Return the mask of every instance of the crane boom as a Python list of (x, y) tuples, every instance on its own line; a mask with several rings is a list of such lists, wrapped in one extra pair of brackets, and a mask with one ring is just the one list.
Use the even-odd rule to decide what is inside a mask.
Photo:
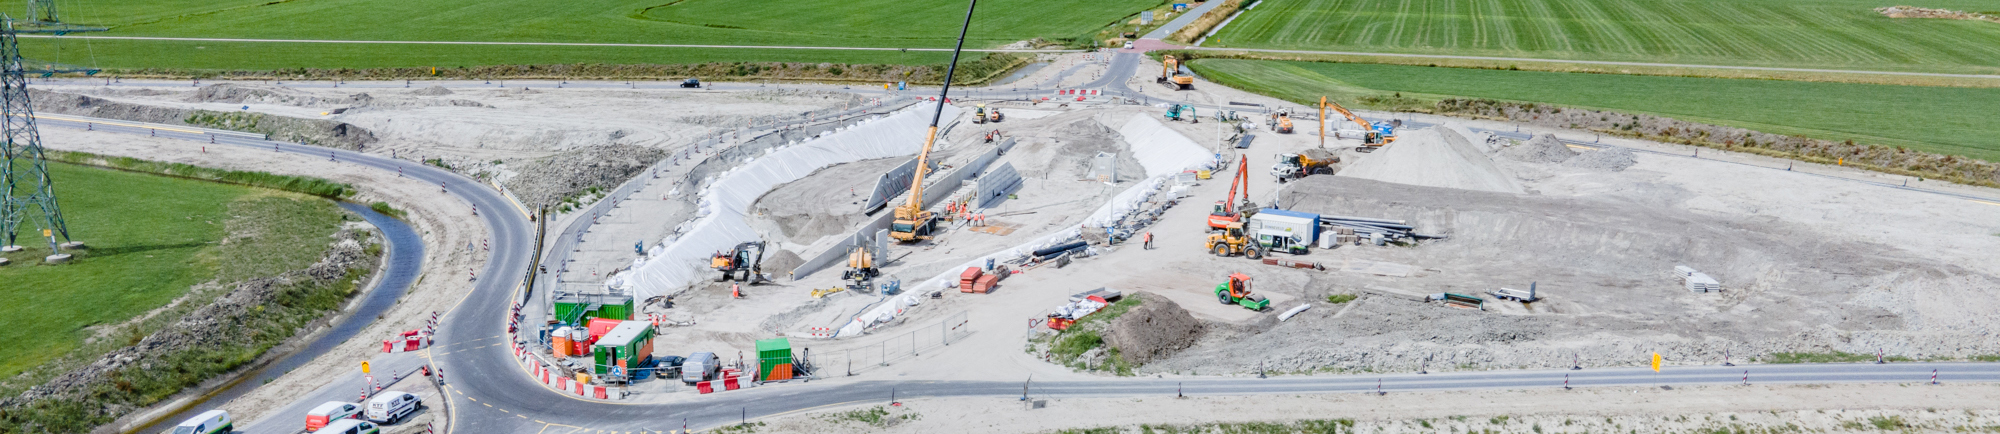
[(915, 169), (908, 202), (895, 210), (895, 219), (892, 223), (891, 237), (903, 242), (913, 242), (919, 239), (928, 238), (929, 229), (934, 224), (935, 216), (926, 210), (923, 203), (923, 186), (928, 166), (928, 155), (933, 149), (943, 109), (948, 100), (949, 90), (976, 5), (976, 0), (969, 0), (968, 10), (942, 86), (937, 106), (927, 130), (925, 141), (919, 155)]

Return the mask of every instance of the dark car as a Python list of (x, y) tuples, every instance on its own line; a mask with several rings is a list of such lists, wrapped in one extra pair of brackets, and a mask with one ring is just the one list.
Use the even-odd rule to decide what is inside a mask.
[(669, 378), (678, 377), (682, 366), (686, 359), (681, 356), (676, 356), (670, 355), (657, 358), (657, 374), (662, 378)]
[(685, 88), (700, 88), (702, 85), (698, 79), (690, 78), (681, 83), (680, 87)]

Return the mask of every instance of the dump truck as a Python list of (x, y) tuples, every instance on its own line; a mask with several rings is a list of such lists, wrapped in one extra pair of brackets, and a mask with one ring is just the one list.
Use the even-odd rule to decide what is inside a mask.
[(1270, 170), (1270, 174), (1276, 178), (1282, 183), (1312, 175), (1331, 175), (1336, 172), (1340, 158), (1331, 152), (1324, 149), (1310, 148), (1298, 153), (1277, 154), (1277, 162)]
[(761, 259), (765, 252), (765, 242), (743, 242), (730, 251), (718, 252), (712, 255), (711, 268), (721, 273), (715, 281), (720, 282), (733, 280), (754, 284), (769, 281), (761, 274)]
[(1162, 58), (1163, 69), (1160, 76), (1156, 80), (1157, 82), (1165, 85), (1169, 88), (1175, 90), (1191, 90), (1194, 78), (1180, 73), (1180, 62), (1170, 54)]
[(1223, 304), (1235, 304), (1254, 311), (1262, 311), (1268, 308), (1270, 303), (1268, 299), (1260, 295), (1253, 294), (1251, 290), (1251, 277), (1241, 273), (1232, 273), (1227, 282), (1218, 285), (1215, 290), (1219, 302)]

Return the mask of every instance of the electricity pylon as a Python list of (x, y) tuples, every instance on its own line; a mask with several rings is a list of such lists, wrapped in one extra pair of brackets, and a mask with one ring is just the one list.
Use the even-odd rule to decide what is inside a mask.
[(4, 244), (0, 244), (0, 250), (17, 251), (22, 249), (16, 243), (20, 228), (28, 221), (33, 222), (41, 237), (46, 239), (50, 249), (49, 262), (63, 262), (71, 256), (58, 251), (58, 236), (62, 242), (59, 247), (81, 248), (82, 244), (72, 239), (59, 205), (41, 145), (27, 86), (26, 74), (32, 72), (47, 76), (59, 73), (81, 72), (94, 75), (97, 69), (69, 67), (38, 62), (31, 64), (21, 55), (17, 40), (17, 33), (65, 33), (104, 30), (100, 28), (74, 26), (58, 22), (53, 0), (29, 0), (28, 4), (31, 20), (18, 25), (13, 18), (0, 15), (0, 138), (4, 138), (4, 162), (0, 162), (0, 178), (4, 178), (5, 196), (0, 202), (0, 231), (4, 231)]

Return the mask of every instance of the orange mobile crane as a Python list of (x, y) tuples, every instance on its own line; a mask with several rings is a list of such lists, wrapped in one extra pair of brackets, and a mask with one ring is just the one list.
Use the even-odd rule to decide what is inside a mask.
[(952, 62), (948, 68), (933, 117), (928, 129), (924, 143), (918, 158), (908, 201), (895, 209), (890, 231), (890, 237), (905, 244), (931, 238), (938, 218), (935, 214), (925, 208), (923, 201), (924, 180), (928, 165), (928, 156), (934, 146), (942, 113), (955, 72), (956, 64), (962, 51), (964, 41), (976, 4), (976, 0), (971, 0), (953, 55)]

